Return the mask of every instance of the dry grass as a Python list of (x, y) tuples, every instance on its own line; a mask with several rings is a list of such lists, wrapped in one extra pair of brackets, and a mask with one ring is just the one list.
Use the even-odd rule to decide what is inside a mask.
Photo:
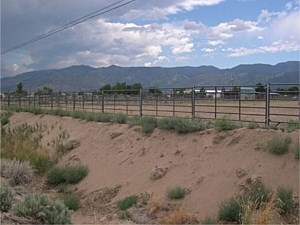
[(153, 198), (149, 199), (149, 200), (147, 204), (148, 205), (147, 210), (147, 214), (150, 215), (155, 214), (162, 208), (163, 204), (163, 200), (159, 198)]
[(256, 210), (258, 205), (258, 201), (249, 201), (245, 204), (242, 206), (243, 210), (243, 212), (241, 216), (241, 223), (244, 224), (271, 224), (272, 222), (271, 218), (273, 213), (276, 208), (277, 200), (275, 196), (272, 196), (272, 197), (257, 210)]
[(168, 212), (160, 217), (159, 219), (159, 223), (162, 224), (193, 224), (198, 223), (197, 219), (195, 217), (192, 213), (190, 213), (183, 209), (176, 209), (176, 210)]

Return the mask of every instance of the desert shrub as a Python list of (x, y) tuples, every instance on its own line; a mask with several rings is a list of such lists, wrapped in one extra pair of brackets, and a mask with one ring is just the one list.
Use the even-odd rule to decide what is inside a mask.
[(153, 131), (157, 126), (157, 119), (152, 117), (144, 117), (141, 119), (141, 123), (142, 131), (145, 133), (149, 133), (153, 132)]
[(3, 126), (7, 124), (8, 122), (9, 124), (9, 117), (10, 117), (12, 113), (8, 111), (7, 112), (3, 112), (0, 114), (1, 116), (1, 126)]
[(131, 207), (137, 203), (137, 196), (133, 195), (132, 195), (130, 196), (129, 196), (125, 198), (117, 203), (118, 208), (123, 211), (126, 210)]
[(239, 200), (232, 198), (223, 202), (222, 202), (219, 208), (218, 214), (218, 218), (219, 220), (223, 220), (231, 222), (236, 222), (240, 223), (241, 221), (241, 220), (240, 216), (242, 212), (242, 208), (240, 200)]
[(262, 184), (260, 184), (253, 187), (245, 194), (244, 199), (247, 201), (245, 202), (251, 201), (256, 203), (257, 208), (259, 208), (262, 204), (263, 203), (267, 202), (270, 199), (271, 195), (271, 190), (266, 187)]
[(112, 122), (114, 123), (125, 124), (127, 120), (127, 116), (125, 114), (119, 113), (117, 114), (115, 114), (112, 118)]
[(2, 166), (3, 171), (1, 171), (3, 177), (7, 178), (10, 185), (13, 186), (18, 185), (22, 185), (28, 183), (32, 180), (34, 173), (34, 171), (29, 163), (25, 161), (21, 162), (16, 160), (10, 160), (12, 161), (7, 161), (3, 162), (3, 168)]
[(292, 140), (288, 137), (273, 137), (269, 142), (268, 140), (267, 146), (271, 153), (279, 155), (280, 154), (282, 154), (288, 151), (289, 145), (291, 141)]
[(295, 120), (290, 120), (286, 125), (286, 131), (288, 132), (292, 132), (296, 130), (299, 130), (300, 129), (300, 125), (299, 121)]
[(47, 180), (48, 184), (53, 185), (58, 185), (63, 183), (70, 184), (75, 184), (79, 182), (81, 180), (88, 174), (88, 170), (87, 166), (79, 165), (68, 165), (64, 167), (54, 167), (49, 170), (47, 174)]
[(224, 118), (218, 119), (215, 121), (215, 128), (220, 131), (226, 131), (236, 129), (238, 127), (236, 123), (235, 122), (230, 120), (226, 117), (222, 117)]
[(51, 158), (47, 154), (45, 151), (40, 148), (40, 141), (42, 136), (40, 132), (38, 131), (32, 126), (25, 124), (23, 124), (13, 129), (9, 129), (3, 133), (2, 132), (1, 139), (1, 158), (6, 158), (11, 160), (15, 159), (19, 161), (25, 161), (29, 162), (32, 167), (39, 172), (43, 172), (47, 170), (52, 164)]
[(259, 128), (259, 126), (256, 121), (252, 120), (254, 121), (249, 122), (247, 128), (250, 129), (254, 129)]
[(133, 216), (129, 211), (125, 210), (124, 211), (120, 211), (118, 214), (119, 219), (124, 220), (130, 220)]
[(80, 201), (80, 199), (78, 195), (75, 195), (71, 193), (66, 195), (65, 195), (62, 200), (63, 200), (64, 204), (68, 207), (68, 209), (76, 211), (79, 207)]
[(292, 194), (293, 192), (292, 188), (288, 187), (280, 186), (277, 190), (277, 195), (278, 201), (277, 206), (280, 211), (279, 212), (283, 214), (284, 214), (288, 213), (291, 209), (293, 205), (293, 198)]
[(299, 145), (297, 146), (296, 147), (294, 153), (296, 158), (299, 159), (300, 157), (300, 145)]
[(161, 118), (163, 119), (159, 119), (157, 123), (158, 128), (166, 130), (171, 130), (175, 129), (176, 124), (176, 120), (178, 119), (174, 118)]
[(168, 199), (174, 200), (179, 199), (181, 199), (185, 197), (187, 193), (187, 190), (184, 188), (178, 186), (178, 187), (167, 189), (167, 192), (166, 192)]
[(1, 186), (0, 189), (0, 211), (3, 212), (7, 212), (11, 209), (13, 201), (13, 194), (11, 188), (8, 186)]
[(84, 112), (80, 111), (78, 111), (74, 110), (76, 111), (71, 111), (70, 114), (71, 117), (74, 118), (79, 118), (83, 119), (84, 117)]
[(185, 210), (181, 209), (176, 209), (176, 210), (168, 212), (159, 218), (159, 223), (162, 224), (197, 224), (198, 222), (194, 215), (190, 213)]
[(16, 205), (13, 210), (15, 215), (23, 217), (30, 217), (36, 220), (38, 220), (45, 224), (71, 224), (71, 211), (66, 207), (62, 201), (58, 200), (53, 200), (49, 198), (45, 195), (39, 194), (34, 194), (26, 197), (24, 201)]
[(138, 126), (142, 125), (141, 124), (141, 120), (142, 118), (138, 116), (135, 116), (128, 118), (127, 123), (129, 127)]
[(194, 132), (198, 131), (205, 130), (205, 123), (202, 121), (197, 119), (193, 120), (192, 120), (185, 118), (165, 118), (158, 120), (157, 126), (161, 129), (170, 130), (174, 129), (175, 130), (179, 133), (183, 133)]
[(147, 204), (147, 214), (150, 215), (155, 214), (162, 208), (163, 204), (163, 203), (162, 199), (156, 198), (150, 198)]
[(72, 185), (63, 183), (58, 185), (57, 184), (56, 188), (59, 193), (69, 194), (73, 193), (74, 189), (74, 187)]
[(97, 113), (95, 116), (95, 120), (98, 122), (105, 122), (103, 123), (111, 122), (113, 116), (111, 114), (103, 113)]
[(84, 112), (84, 120), (89, 121), (94, 121), (95, 119), (94, 113), (86, 112)]
[(271, 124), (266, 128), (273, 130), (278, 130), (278, 128), (277, 124)]
[(202, 223), (203, 225), (216, 224), (218, 223), (217, 219), (216, 219), (212, 217), (206, 217), (203, 221)]

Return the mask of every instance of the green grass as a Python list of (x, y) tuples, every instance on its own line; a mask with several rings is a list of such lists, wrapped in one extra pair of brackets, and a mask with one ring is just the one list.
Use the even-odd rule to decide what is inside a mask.
[(239, 223), (241, 222), (242, 206), (240, 201), (233, 198), (230, 199), (223, 202), (222, 202), (219, 208), (218, 215), (218, 219), (220, 220), (224, 220), (228, 222), (235, 222)]
[(126, 124), (127, 120), (127, 116), (125, 114), (119, 113), (117, 114), (116, 114), (113, 116), (112, 121), (113, 123)]
[(166, 194), (168, 199), (173, 200), (183, 199), (186, 195), (187, 194), (187, 190), (184, 188), (177, 186), (179, 187), (171, 188), (167, 189), (167, 190)]
[(218, 119), (215, 121), (215, 128), (219, 131), (225, 131), (232, 130), (238, 128), (238, 126), (235, 122), (230, 120), (226, 117), (222, 117), (224, 118)]
[(3, 126), (9, 123), (9, 117), (13, 114), (9, 111), (5, 111), (7, 112), (3, 112), (0, 114), (1, 118), (1, 126)]
[(292, 132), (296, 130), (299, 130), (300, 129), (300, 125), (299, 121), (295, 120), (291, 120), (287, 123), (286, 127), (286, 131), (288, 132)]
[(252, 187), (245, 195), (244, 198), (247, 202), (250, 201), (255, 202), (258, 208), (263, 204), (261, 203), (266, 203), (270, 198), (272, 193), (270, 189), (266, 187), (262, 184)]
[(0, 211), (3, 212), (7, 212), (11, 209), (13, 201), (14, 195), (13, 197), (13, 193), (10, 187), (8, 186), (1, 186), (0, 189)]
[(141, 119), (143, 119), (139, 116), (134, 116), (129, 118), (128, 117), (127, 124), (129, 127), (137, 126), (140, 126), (141, 124)]
[(259, 126), (256, 121), (252, 120), (254, 121), (249, 122), (247, 126), (248, 129), (254, 129), (259, 128)]
[(66, 195), (62, 198), (62, 200), (64, 203), (68, 208), (69, 209), (74, 211), (78, 209), (80, 204), (80, 197), (71, 193)]
[(159, 127), (158, 128), (166, 130), (175, 130), (179, 133), (185, 133), (194, 132), (198, 131), (205, 130), (206, 126), (204, 122), (198, 119), (192, 120), (185, 118), (164, 118), (159, 120), (158, 121), (157, 126)]
[(278, 208), (280, 213), (282, 214), (286, 214), (291, 211), (293, 204), (293, 192), (292, 188), (288, 187), (280, 186), (277, 190), (277, 197), (279, 201), (278, 200), (277, 208)]
[(133, 195), (131, 196), (129, 196), (125, 198), (117, 203), (118, 208), (123, 211), (128, 209), (130, 208), (137, 203), (137, 196)]
[(270, 152), (277, 155), (283, 154), (287, 152), (289, 148), (289, 144), (291, 143), (291, 138), (289, 137), (273, 137), (269, 142), (268, 140), (267, 146)]
[(154, 131), (154, 130), (157, 126), (157, 119), (153, 117), (144, 117), (142, 118), (141, 119), (141, 127), (143, 132), (146, 133), (150, 133)]
[(87, 166), (79, 165), (66, 165), (68, 166), (60, 167), (54, 167), (49, 170), (47, 174), (47, 181), (49, 185), (57, 185), (65, 183), (66, 184), (75, 184), (82, 180), (88, 173), (88, 170)]

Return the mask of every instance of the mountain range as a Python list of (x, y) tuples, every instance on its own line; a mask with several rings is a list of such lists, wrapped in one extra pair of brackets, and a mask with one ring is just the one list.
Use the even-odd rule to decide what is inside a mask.
[(300, 61), (287, 61), (275, 65), (263, 64), (239, 65), (229, 69), (220, 69), (214, 66), (184, 67), (174, 67), (170, 68), (160, 67), (121, 67), (113, 65), (108, 67), (95, 68), (84, 65), (78, 65), (60, 69), (54, 69), (34, 71), (19, 74), (13, 77), (9, 77), (1, 78), (1, 92), (13, 91), (16, 90), (16, 85), (21, 81), (25, 90), (35, 90), (47, 86), (56, 91), (60, 90), (65, 91), (77, 91), (82, 90), (86, 91), (97, 90), (106, 84), (114, 84), (118, 82), (125, 82), (128, 84), (141, 83), (144, 88), (152, 86), (161, 87), (185, 87), (209, 85), (231, 85), (231, 77), (234, 85), (254, 85), (258, 83), (299, 83), (299, 71)]

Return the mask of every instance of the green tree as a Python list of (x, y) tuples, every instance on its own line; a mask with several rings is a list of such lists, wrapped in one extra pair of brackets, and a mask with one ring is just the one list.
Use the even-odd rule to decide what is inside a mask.
[(150, 86), (148, 90), (148, 93), (157, 94), (162, 94), (162, 91), (157, 88), (153, 86)]
[(203, 86), (200, 90), (199, 96), (203, 98), (204, 97), (206, 96), (206, 91), (204, 87)]
[(232, 91), (233, 92), (240, 92), (240, 87), (238, 86), (233, 86)]
[(44, 95), (49, 95), (53, 93), (53, 89), (47, 86), (45, 86), (41, 89), (38, 89), (35, 93), (35, 94)]
[(257, 83), (256, 86), (255, 91), (258, 92), (265, 92), (266, 88), (265, 90), (265, 85), (261, 84), (262, 83)]
[(15, 93), (19, 94), (23, 94), (27, 92), (23, 89), (23, 85), (22, 82), (19, 82), (17, 85)]

